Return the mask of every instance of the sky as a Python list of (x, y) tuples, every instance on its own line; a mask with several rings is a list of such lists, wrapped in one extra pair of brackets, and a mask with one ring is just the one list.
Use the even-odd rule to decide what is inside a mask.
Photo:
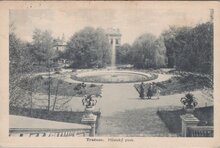
[(151, 33), (158, 37), (161, 33), (161, 32), (169, 28), (169, 26), (175, 25), (178, 26), (193, 26), (200, 23), (205, 22), (209, 20), (209, 9), (193, 10), (195, 9), (180, 10), (182, 9), (151, 9), (153, 8), (145, 9), (141, 9), (112, 8), (106, 9), (84, 8), (78, 9), (57, 10), (47, 9), (37, 9), (33, 10), (29, 9), (14, 10), (10, 10), (9, 21), (12, 22), (15, 28), (15, 33), (23, 40), (28, 41), (32, 41), (32, 36), (34, 29), (49, 30), (51, 31), (54, 37), (60, 37), (64, 34), (66, 41), (76, 32), (82, 29), (87, 26), (91, 26), (95, 28), (100, 27), (104, 29), (109, 28), (119, 28), (122, 35), (122, 43), (127, 43), (132, 44), (137, 37), (144, 33)]

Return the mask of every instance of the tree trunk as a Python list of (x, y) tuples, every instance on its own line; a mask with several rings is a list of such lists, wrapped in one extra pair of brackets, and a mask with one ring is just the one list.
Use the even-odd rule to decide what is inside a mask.
[(51, 95), (50, 91), (51, 84), (50, 80), (51, 82), (50, 69), (50, 63), (49, 66), (49, 75), (48, 88), (48, 114), (50, 110), (50, 93)]
[(33, 102), (33, 90), (34, 92), (33, 87), (33, 79), (32, 81), (31, 77), (30, 76), (30, 80), (31, 78), (30, 83), (31, 81), (30, 85), (30, 116), (32, 116), (32, 112), (33, 104), (32, 106)]
[(54, 111), (56, 103), (58, 92), (59, 84), (59, 80), (58, 80), (56, 89), (54, 102), (53, 105), (52, 111)]

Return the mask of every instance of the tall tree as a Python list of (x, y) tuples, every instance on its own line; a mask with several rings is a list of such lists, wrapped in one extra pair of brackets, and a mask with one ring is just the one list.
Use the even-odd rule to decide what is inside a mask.
[[(178, 70), (188, 71), (195, 72), (211, 74), (213, 73), (213, 24), (212, 22), (209, 22), (205, 23), (199, 24), (194, 27), (181, 27), (173, 29), (171, 28), (163, 33), (162, 35), (164, 39), (166, 48), (167, 48), (168, 64), (169, 67), (173, 67), (175, 65)], [(168, 60), (173, 59), (173, 63)]]
[(117, 64), (131, 64), (132, 62), (132, 58), (131, 60), (132, 56), (132, 52), (131, 54), (132, 49), (131, 45), (130, 45), (127, 43), (124, 44), (116, 49), (117, 53), (116, 51), (116, 57), (117, 61), (116, 59)]
[(169, 29), (164, 31), (161, 35), (162, 39), (163, 37), (165, 47), (166, 47), (167, 64), (168, 69), (169, 68), (173, 68), (175, 65), (175, 49), (174, 44), (171, 43), (176, 41), (174, 41), (175, 39), (175, 37), (178, 31), (178, 28), (174, 26), (170, 26), (170, 28)]
[(49, 62), (49, 60), (52, 60), (57, 57), (57, 53), (55, 49), (54, 51), (54, 38), (52, 36), (51, 32), (46, 30), (47, 31), (38, 30), (40, 29), (35, 29), (33, 33), (32, 51), (36, 59), (39, 63), (43, 63), (44, 64)]
[(146, 33), (142, 35), (136, 39), (132, 46), (132, 51), (134, 66), (138, 68), (155, 68), (164, 67), (165, 65), (165, 56), (166, 50), (162, 40), (161, 39), (157, 39), (154, 35)]
[(54, 49), (54, 39), (52, 36), (51, 32), (47, 31), (42, 31), (38, 29), (36, 29), (33, 34), (32, 51), (35, 56), (36, 60), (40, 63), (46, 66), (47, 68), (48, 76), (49, 78), (47, 83), (48, 85), (48, 107), (47, 105), (48, 112), (50, 111), (51, 101), (51, 69), (53, 64), (53, 60), (57, 58), (58, 54), (57, 50)]
[(71, 38), (67, 43), (67, 48), (65, 52), (66, 57), (71, 61), (73, 61), (72, 66), (75, 67), (81, 68), (96, 67), (102, 67), (110, 63), (110, 45), (106, 36), (101, 28), (95, 29), (91, 27), (87, 27), (82, 30), (74, 34)]
[(27, 107), (28, 103), (28, 100), (25, 100), (27, 93), (27, 91), (26, 90), (22, 90), (20, 86), (25, 77), (30, 78), (30, 75), (29, 75), (32, 71), (33, 69), (32, 65), (33, 59), (30, 51), (28, 47), (29, 47), (29, 44), (22, 41), (12, 32), (10, 32), (9, 37), (9, 61), (10, 59), (9, 68), (9, 87), (10, 97), (10, 101), (9, 105), (12, 106), (23, 107)]

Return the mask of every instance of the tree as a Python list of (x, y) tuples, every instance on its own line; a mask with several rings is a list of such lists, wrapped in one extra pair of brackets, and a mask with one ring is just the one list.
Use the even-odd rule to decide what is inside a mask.
[(165, 65), (165, 56), (166, 50), (164, 45), (162, 39), (157, 39), (154, 35), (146, 33), (142, 35), (136, 39), (132, 46), (132, 50), (133, 60), (134, 67), (141, 68), (155, 68), (164, 67)]
[(58, 53), (54, 49), (54, 38), (52, 36), (51, 32), (47, 31), (42, 31), (38, 29), (35, 29), (33, 33), (32, 51), (36, 59), (39, 63), (42, 63), (43, 61), (43, 64), (47, 63), (55, 58), (56, 58)]
[(131, 59), (132, 57), (131, 50), (132, 52), (132, 48), (129, 44), (125, 43), (127, 44), (124, 44), (116, 49), (116, 57), (117, 61), (116, 59), (117, 64), (130, 64), (132, 63)]
[(51, 32), (47, 31), (42, 31), (38, 29), (36, 29), (33, 34), (32, 51), (35, 56), (36, 60), (40, 63), (47, 67), (48, 76), (49, 78), (47, 83), (48, 85), (48, 104), (47, 109), (48, 107), (48, 112), (50, 111), (51, 93), (51, 69), (53, 64), (53, 60), (57, 58), (58, 54), (58, 52), (53, 48), (54, 46), (54, 39), (52, 36)]
[(175, 48), (173, 44), (171, 43), (174, 42), (176, 34), (177, 34), (178, 28), (177, 28), (174, 26), (170, 26), (170, 28), (169, 29), (164, 31), (161, 35), (162, 39), (163, 37), (165, 47), (166, 47), (167, 64), (167, 67), (170, 68), (174, 68), (175, 64)]
[[(177, 70), (181, 70), (186, 71), (204, 73), (209, 74), (213, 74), (213, 24), (212, 22), (209, 22), (205, 23), (199, 24), (194, 27), (181, 27), (173, 29), (171, 28), (167, 31), (165, 31), (162, 35), (164, 39), (166, 48), (167, 48), (168, 64), (169, 67), (173, 67), (175, 65)], [(170, 58), (172, 57), (174, 62), (169, 62)]]
[[(30, 96), (30, 101), (26, 100), (29, 96), (28, 94), (28, 90), (22, 89), (20, 86), (24, 79), (29, 78), (32, 76), (30, 75), (33, 70), (33, 69), (32, 65), (33, 61), (32, 55), (29, 49), (29, 44), (22, 41), (13, 33), (15, 32), (10, 32), (9, 37), (9, 59), (10, 63), (9, 64), (9, 85), (10, 99), (9, 106), (21, 107), (25, 107), (30, 106), (31, 109), (32, 107), (32, 99)], [(27, 88), (31, 85), (26, 85)]]
[(192, 31), (193, 35), (192, 46), (193, 47), (191, 61), (193, 58), (196, 62), (195, 63), (195, 67), (197, 68), (193, 68), (190, 70), (195, 71), (201, 73), (213, 74), (213, 24), (212, 22), (208, 22), (206, 23), (200, 24), (195, 27)]
[(103, 67), (110, 63), (110, 45), (106, 36), (102, 28), (95, 29), (91, 27), (87, 27), (82, 30), (74, 34), (71, 38), (67, 43), (67, 48), (65, 52), (66, 58), (73, 62), (72, 67), (82, 68), (99, 67)]

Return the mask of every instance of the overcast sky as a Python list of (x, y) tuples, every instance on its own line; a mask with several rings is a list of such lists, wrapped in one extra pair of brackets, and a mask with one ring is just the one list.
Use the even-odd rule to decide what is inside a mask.
[(22, 39), (28, 41), (32, 41), (32, 34), (34, 29), (37, 28), (44, 30), (50, 30), (53, 34), (54, 37), (65, 35), (66, 40), (76, 32), (82, 29), (86, 26), (98, 27), (107, 28), (111, 27), (115, 28), (119, 28), (122, 35), (122, 43), (128, 43), (132, 44), (135, 39), (140, 35), (144, 33), (151, 33), (157, 36), (159, 36), (162, 31), (169, 28), (170, 25), (184, 26), (183, 25), (191, 26), (195, 25), (199, 23), (206, 22), (209, 18), (209, 9), (203, 9), (200, 11), (196, 11), (192, 9), (183, 10), (173, 9), (135, 9), (116, 8), (112, 9), (84, 9), (64, 10), (62, 11), (46, 9), (48, 10), (10, 10), (10, 20), (14, 25), (16, 29), (15, 31), (18, 36)]

